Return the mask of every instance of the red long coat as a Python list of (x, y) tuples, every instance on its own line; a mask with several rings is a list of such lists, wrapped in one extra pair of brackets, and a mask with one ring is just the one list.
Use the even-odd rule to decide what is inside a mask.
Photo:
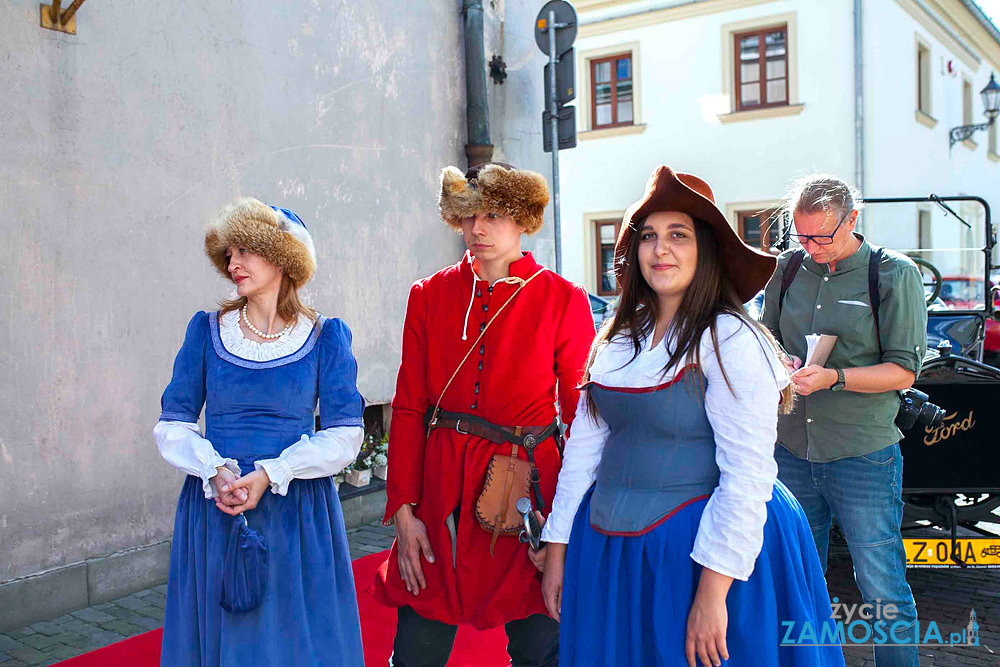
[[(491, 557), (489, 547), (492, 535), (479, 526), (474, 507), (483, 486), (487, 467), (494, 453), (509, 454), (511, 448), (451, 430), (435, 429), (427, 439), (424, 417), (485, 325), (518, 286), (499, 282), (492, 287), (475, 276), (468, 253), (462, 261), (412, 285), (404, 325), (402, 357), (392, 408), (385, 521), (389, 521), (402, 503), (416, 503), (413, 514), (425, 523), (436, 563), (421, 562), (428, 587), (416, 596), (407, 591), (399, 573), (396, 544), (376, 576), (374, 594), (384, 605), (410, 605), (423, 617), (453, 624), (468, 623), (482, 630), (545, 611), (539, 574), (528, 558), (527, 547), (514, 537), (500, 536)], [(548, 270), (527, 284), (490, 327), (457, 376), (441, 402), (441, 410), (474, 414), (501, 426), (546, 426), (554, 421), (557, 394), (565, 423), (570, 424), (576, 411), (579, 384), (595, 332), (587, 291)], [(555, 437), (537, 445), (535, 456), (546, 506), (550, 510), (561, 462)], [(510, 275), (526, 279), (542, 268), (529, 253), (510, 265)], [(459, 507), (455, 563), (452, 559), (452, 540), (444, 520)], [(461, 340), (467, 313), (466, 340)]]

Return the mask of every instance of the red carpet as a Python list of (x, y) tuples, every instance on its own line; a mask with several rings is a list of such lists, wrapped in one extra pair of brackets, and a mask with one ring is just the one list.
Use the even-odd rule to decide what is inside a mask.
[[(359, 589), (359, 606), (367, 667), (382, 667), (388, 664), (396, 623), (396, 609), (381, 606), (365, 589), (370, 587), (377, 569), (386, 558), (387, 551), (357, 559), (353, 564), (356, 585)], [(502, 627), (486, 631), (478, 631), (468, 626), (459, 626), (455, 644), (447, 667), (506, 667), (510, 662), (506, 652), (507, 637)]]
[(108, 646), (55, 664), (66, 667), (104, 667), (117, 666), (154, 667), (160, 664), (159, 658), (162, 630), (156, 629), (130, 638)]
[[(379, 605), (365, 590), (370, 586), (377, 568), (386, 559), (387, 551), (364, 557), (353, 562), (354, 575), (357, 587), (366, 665), (378, 667), (387, 665), (395, 632), (396, 610)], [(159, 665), (159, 653), (162, 631), (157, 629), (59, 663), (60, 667), (155, 667)], [(479, 632), (468, 626), (460, 626), (448, 667), (504, 667), (510, 663), (506, 652), (506, 636), (502, 628)]]

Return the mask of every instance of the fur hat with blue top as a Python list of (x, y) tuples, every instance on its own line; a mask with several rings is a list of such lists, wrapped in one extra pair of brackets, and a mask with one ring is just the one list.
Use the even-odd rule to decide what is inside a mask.
[(316, 270), (316, 258), (313, 240), (303, 221), (292, 211), (268, 205), (254, 198), (246, 197), (224, 208), (219, 217), (212, 222), (205, 236), (205, 251), (219, 272), (230, 280), (229, 262), (226, 256), (228, 248), (235, 246), (246, 249), (282, 269), (296, 287), (300, 287), (312, 278)]

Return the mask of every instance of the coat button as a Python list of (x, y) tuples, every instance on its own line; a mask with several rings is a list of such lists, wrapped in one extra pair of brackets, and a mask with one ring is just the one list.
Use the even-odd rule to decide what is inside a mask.
[(470, 409), (476, 409), (477, 407), (477, 403), (474, 403), (470, 405)]
[(480, 326), (480, 331), (482, 331), (485, 329), (486, 325), (486, 324), (484, 321)]
[(818, 310), (822, 308), (821, 304), (817, 304), (816, 309)]
[(484, 304), (482, 307), (483, 312), (488, 311), (488, 305)]
[(482, 290), (477, 289), (476, 293), (476, 297), (480, 297), (482, 296), (481, 291)]
[(480, 389), (480, 383), (478, 382), (475, 383), (474, 393), (477, 394), (479, 393)]
[(485, 351), (485, 344), (481, 345), (479, 351), (480, 355), (483, 355)]
[(481, 360), (478, 364), (478, 370), (481, 371), (483, 370), (483, 363)]

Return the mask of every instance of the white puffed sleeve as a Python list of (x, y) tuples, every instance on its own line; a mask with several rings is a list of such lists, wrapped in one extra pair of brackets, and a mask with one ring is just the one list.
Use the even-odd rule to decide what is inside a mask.
[(580, 392), (577, 409), (570, 436), (566, 444), (551, 512), (543, 528), (541, 539), (546, 542), (568, 543), (576, 514), (587, 491), (595, 481), (597, 468), (600, 463), (604, 446), (610, 432), (608, 426), (599, 415), (592, 415), (587, 404), (587, 389)]
[(719, 351), (732, 391), (726, 381), (707, 332), (702, 342), (701, 360), (707, 383), (705, 402), (708, 419), (714, 431), (717, 464), (721, 473), (719, 484), (712, 494), (703, 513), (691, 557), (703, 566), (738, 580), (747, 580), (752, 573), (763, 542), (763, 529), (767, 516), (766, 504), (771, 498), (777, 474), (774, 452), (780, 391), (790, 382), (787, 374), (768, 342), (748, 325), (731, 316), (723, 316), (718, 319)]
[(281, 495), (287, 494), (288, 486), (293, 479), (312, 479), (335, 475), (356, 459), (363, 445), (364, 435), (362, 418), (365, 402), (357, 388), (357, 364), (351, 349), (352, 335), (346, 324), (337, 318), (325, 319), (319, 343), (319, 408), (321, 429), (312, 436), (303, 434), (298, 441), (289, 446), (276, 458), (255, 461), (255, 470), (264, 469), (270, 479), (272, 492)]
[(242, 475), (236, 460), (223, 458), (208, 440), (202, 437), (197, 423), (162, 420), (154, 426), (153, 435), (162, 457), (171, 465), (187, 473), (202, 478), (205, 498), (213, 498), (217, 495), (210, 479), (216, 475), (218, 467), (225, 466), (237, 476)]
[(359, 455), (364, 439), (364, 431), (362, 427), (345, 426), (328, 428), (317, 432), (312, 436), (302, 435), (298, 441), (288, 447), (276, 458), (256, 461), (254, 465), (257, 470), (264, 469), (270, 479), (272, 492), (283, 496), (287, 494), (289, 483), (294, 479), (314, 479), (338, 474)]

